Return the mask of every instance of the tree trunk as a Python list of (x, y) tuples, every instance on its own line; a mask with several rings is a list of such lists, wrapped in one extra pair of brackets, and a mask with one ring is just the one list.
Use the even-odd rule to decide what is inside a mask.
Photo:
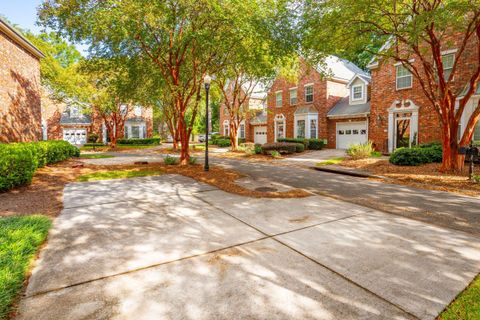
[(184, 117), (180, 117), (182, 118), (179, 121), (178, 132), (181, 144), (180, 163), (180, 165), (187, 165), (189, 162), (190, 155), (189, 154), (189, 137), (188, 130)]
[(238, 127), (235, 122), (235, 121), (230, 120), (230, 132), (229, 136), (231, 144), (231, 151), (237, 151), (238, 149)]
[(464, 157), (458, 154), (459, 150), (459, 146), (458, 144), (456, 135), (450, 135), (444, 134), (442, 139), (443, 155), (442, 164), (440, 170), (441, 172), (452, 173), (457, 173), (463, 171), (464, 165)]

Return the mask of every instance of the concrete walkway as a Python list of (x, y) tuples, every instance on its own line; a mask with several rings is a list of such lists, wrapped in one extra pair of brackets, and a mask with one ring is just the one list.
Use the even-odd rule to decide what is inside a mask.
[(298, 199), (253, 199), (230, 194), (182, 176), (163, 176), (71, 184), (66, 187), (64, 196), (65, 208), (57, 219), (31, 278), (17, 318), (41, 320), (112, 319), (432, 319), (480, 272), (480, 239), (464, 233), (382, 213), (368, 208), (320, 196)]

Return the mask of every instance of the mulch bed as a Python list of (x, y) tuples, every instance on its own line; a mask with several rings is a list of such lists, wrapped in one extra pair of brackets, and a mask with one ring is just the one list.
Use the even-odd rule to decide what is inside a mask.
[(84, 165), (77, 160), (69, 160), (62, 163), (42, 168), (37, 171), (30, 185), (14, 189), (4, 193), (0, 193), (0, 216), (43, 214), (54, 218), (59, 215), (63, 207), (62, 199), (64, 186), (68, 183), (73, 182), (81, 175), (101, 171), (128, 169), (143, 170), (161, 170), (168, 174), (180, 174), (214, 186), (227, 192), (249, 197), (262, 198), (294, 198), (311, 196), (311, 194), (303, 190), (296, 189), (285, 192), (261, 192), (247, 189), (235, 184), (235, 180), (244, 176), (237, 172), (212, 165), (209, 172), (203, 171), (203, 166), (199, 165), (181, 166), (169, 166), (158, 163), (154, 163), (143, 165), (114, 165), (106, 166)]
[(480, 184), (469, 181), (468, 176), (468, 170), (466, 167), (462, 173), (456, 174), (440, 173), (440, 164), (434, 163), (418, 166), (399, 166), (391, 164), (388, 160), (382, 159), (364, 159), (362, 160), (344, 160), (340, 165), (352, 168), (363, 170), (376, 175), (382, 176), (387, 178), (387, 182), (411, 186), (425, 189), (452, 192), (470, 196), (480, 196)]

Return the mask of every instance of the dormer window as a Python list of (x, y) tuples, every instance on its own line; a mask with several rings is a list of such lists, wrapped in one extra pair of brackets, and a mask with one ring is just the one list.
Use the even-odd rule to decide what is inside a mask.
[(126, 115), (128, 110), (127, 109), (127, 105), (120, 105), (120, 112), (122, 115)]
[(363, 100), (364, 96), (364, 94), (363, 85), (356, 85), (352, 87), (352, 101), (354, 101)]
[(134, 111), (135, 116), (140, 117), (142, 114), (142, 107), (140, 106), (135, 106)]
[(74, 118), (79, 117), (80, 114), (79, 109), (79, 108), (75, 106), (71, 106), (70, 109), (70, 117)]

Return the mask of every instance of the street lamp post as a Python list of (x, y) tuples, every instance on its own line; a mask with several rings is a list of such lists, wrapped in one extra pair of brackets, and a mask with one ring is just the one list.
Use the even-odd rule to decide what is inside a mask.
[(211, 80), (211, 77), (207, 74), (204, 79), (205, 88), (206, 94), (206, 112), (205, 133), (205, 158), (204, 171), (209, 171), (209, 160), (208, 155), (209, 135), (208, 137), (209, 131), (209, 92)]

